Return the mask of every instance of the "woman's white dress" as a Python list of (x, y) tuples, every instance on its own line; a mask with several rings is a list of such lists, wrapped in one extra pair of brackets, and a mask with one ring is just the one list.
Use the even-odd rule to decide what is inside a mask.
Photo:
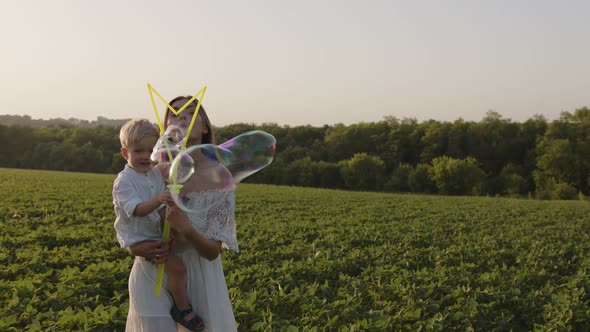
[[(221, 256), (212, 261), (202, 258), (186, 239), (178, 235), (175, 245), (174, 254), (182, 258), (186, 268), (188, 285), (188, 296), (194, 311), (205, 321), (205, 331), (237, 331), (236, 324), (229, 296), (222, 265)], [(187, 331), (181, 325), (177, 325), (170, 316), (170, 312), (173, 302), (169, 292), (165, 291), (168, 278), (164, 278), (163, 289), (159, 297), (155, 296), (154, 291), (157, 267), (141, 257), (136, 257), (129, 278), (129, 311), (127, 320), (126, 331), (162, 332), (173, 331)], [(189, 193), (187, 206), (194, 211), (187, 214), (193, 226), (206, 238), (222, 241), (224, 247), (238, 252), (235, 219), (235, 191), (210, 191)]]

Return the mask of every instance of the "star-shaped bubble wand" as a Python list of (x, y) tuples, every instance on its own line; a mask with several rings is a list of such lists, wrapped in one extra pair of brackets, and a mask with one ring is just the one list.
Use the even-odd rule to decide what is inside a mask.
[[(155, 93), (163, 103), (167, 106), (168, 110), (178, 116), (182, 112), (199, 96), (196, 108), (189, 125), (187, 129), (178, 152), (177, 156), (182, 156), (186, 149), (186, 145), (201, 106), (202, 100), (206, 91), (207, 87), (205, 86), (184, 104), (180, 109), (176, 110), (148, 83), (147, 86), (152, 106), (155, 112), (157, 122), (161, 135), (165, 135), (166, 131), (165, 125), (162, 120), (157, 109), (153, 94)], [(172, 163), (169, 170), (169, 183), (167, 187), (172, 194), (178, 194), (183, 186), (180, 182), (178, 176), (178, 167), (180, 163)], [(154, 291), (156, 296), (160, 296), (163, 279), (164, 264), (160, 263), (157, 268), (157, 274), (156, 283)], [(170, 225), (168, 221), (166, 212), (162, 236), (162, 241), (167, 241), (170, 236)], [(171, 163), (173, 160), (173, 149), (166, 139), (163, 140), (166, 152)]]

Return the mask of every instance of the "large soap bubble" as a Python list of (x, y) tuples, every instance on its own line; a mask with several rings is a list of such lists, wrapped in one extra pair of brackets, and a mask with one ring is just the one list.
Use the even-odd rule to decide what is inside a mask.
[(259, 130), (244, 133), (235, 137), (220, 145), (225, 151), (229, 151), (231, 154), (225, 154), (224, 164), (232, 175), (233, 181), (237, 184), (246, 177), (251, 175), (265, 167), (271, 163), (274, 157), (276, 145), (276, 139), (270, 134)]
[(235, 137), (220, 145), (204, 144), (192, 146), (181, 152), (174, 160), (171, 165), (170, 178), (172, 183), (175, 176), (181, 176), (177, 171), (183, 169), (187, 157), (193, 159), (194, 172), (180, 191), (171, 190), (172, 196), (178, 207), (185, 211), (190, 212), (199, 208), (193, 204), (188, 204), (191, 193), (209, 191), (226, 191), (234, 189), (236, 184), (270, 164), (274, 157), (276, 141), (273, 136), (265, 132), (257, 130), (245, 133)]

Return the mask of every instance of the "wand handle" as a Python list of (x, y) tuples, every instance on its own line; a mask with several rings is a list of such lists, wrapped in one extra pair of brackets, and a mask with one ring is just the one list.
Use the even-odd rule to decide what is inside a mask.
[[(159, 263), (157, 269), (157, 275), (155, 287), (154, 292), (155, 292), (155, 296), (159, 297), (160, 296), (163, 279), (164, 267), (164, 263)], [(170, 224), (169, 224), (167, 216), (166, 216), (164, 224), (164, 226), (162, 238), (163, 241), (167, 241), (169, 239), (170, 231)]]

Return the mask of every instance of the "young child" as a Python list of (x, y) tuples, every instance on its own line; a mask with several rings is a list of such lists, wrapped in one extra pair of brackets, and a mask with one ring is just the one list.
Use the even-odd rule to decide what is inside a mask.
[[(153, 167), (150, 157), (151, 152), (159, 137), (158, 129), (147, 120), (131, 120), (122, 126), (120, 131), (121, 153), (127, 161), (125, 168), (118, 175), (114, 182), (113, 191), (113, 200), (116, 219), (114, 224), (121, 247), (129, 247), (144, 240), (161, 240), (161, 219), (160, 210), (164, 204), (173, 204), (170, 194), (166, 189), (164, 179), (161, 173)], [(186, 314), (179, 319), (178, 315), (174, 316), (176, 322), (194, 331), (202, 330), (204, 326), (200, 317), (193, 313), (188, 298), (186, 284), (186, 270), (181, 258), (170, 254), (164, 264), (168, 280), (168, 288), (173, 298), (175, 310)]]

